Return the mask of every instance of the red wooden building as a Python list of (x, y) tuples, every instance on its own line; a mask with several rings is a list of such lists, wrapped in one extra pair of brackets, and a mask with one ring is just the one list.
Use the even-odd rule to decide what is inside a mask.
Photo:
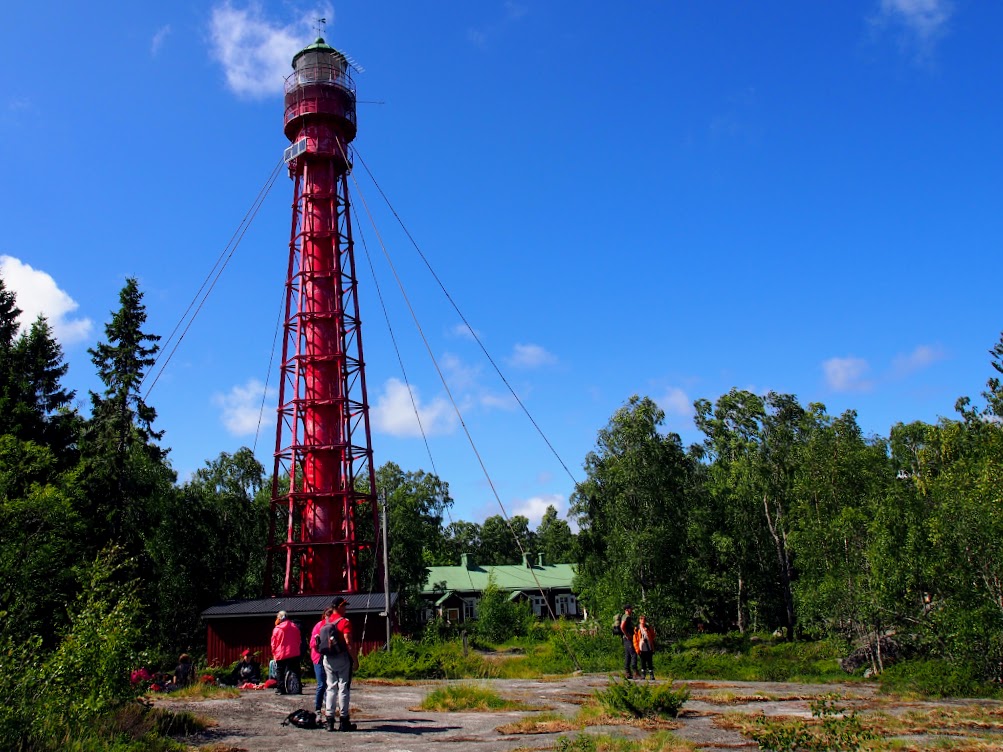
[[(305, 642), (325, 609), (332, 604), (334, 595), (307, 595), (264, 598), (255, 600), (226, 602), (204, 610), (202, 616), (207, 628), (207, 659), (210, 666), (230, 665), (238, 660), (244, 649), (251, 649), (260, 664), (266, 665), (271, 658), (270, 640), (277, 612), (284, 609), (288, 617), (299, 626)], [(364, 654), (385, 646), (387, 637), (387, 624), (383, 593), (361, 593), (344, 595), (348, 602), (347, 616), (352, 624), (353, 636), (361, 645)], [(391, 610), (396, 606), (397, 596), (391, 593)]]

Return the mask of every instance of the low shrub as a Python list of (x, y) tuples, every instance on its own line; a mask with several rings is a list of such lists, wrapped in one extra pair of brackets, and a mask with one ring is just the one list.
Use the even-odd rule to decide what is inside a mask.
[(837, 703), (841, 698), (838, 694), (830, 693), (809, 701), (813, 718), (812, 722), (787, 719), (770, 718), (763, 716), (756, 718), (751, 736), (765, 752), (827, 752), (834, 749), (843, 752), (858, 752), (877, 737), (874, 733), (864, 728), (855, 712), (848, 713)]
[(629, 715), (636, 718), (642, 718), (659, 716), (666, 717), (677, 717), (680, 710), (689, 697), (689, 691), (687, 687), (674, 688), (671, 682), (651, 685), (645, 682), (620, 681), (614, 678), (606, 690), (598, 690), (595, 695), (597, 700), (607, 713), (614, 715)]

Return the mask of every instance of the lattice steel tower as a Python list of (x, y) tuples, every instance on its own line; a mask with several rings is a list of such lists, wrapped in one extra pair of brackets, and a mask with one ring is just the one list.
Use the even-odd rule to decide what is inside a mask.
[(370, 423), (361, 335), (348, 186), (351, 163), (349, 145), (356, 135), (356, 92), (347, 57), (319, 38), (292, 58), (293, 73), (286, 79), (284, 131), (292, 145), (285, 151), (294, 188), (286, 293), (285, 317), (266, 579), (270, 594), (325, 594), (358, 592), (360, 553), (375, 550), (377, 511)]

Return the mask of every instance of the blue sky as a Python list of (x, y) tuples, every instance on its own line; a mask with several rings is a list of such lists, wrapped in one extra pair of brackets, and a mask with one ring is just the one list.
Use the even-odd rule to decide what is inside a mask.
[[(715, 399), (732, 387), (789, 392), (836, 413), (855, 408), (865, 432), (886, 435), (892, 423), (951, 416), (957, 396), (978, 395), (990, 373), (988, 353), (1003, 327), (998, 294), (991, 292), (1003, 229), (1003, 57), (999, 53), (1003, 5), (955, 0), (865, 0), (837, 3), (349, 2), (322, 4), (49, 2), (44, 16), (22, 3), (7, 8), (0, 34), (0, 271), (29, 315), (45, 312), (62, 342), (81, 404), (97, 385), (86, 350), (100, 339), (126, 275), (140, 279), (153, 333), (170, 334), (287, 146), (282, 133), (281, 82), (293, 53), (314, 38), (314, 18), (326, 17), (325, 38), (359, 62), (359, 136), (354, 145), (456, 303), (575, 477), (610, 414), (635, 392), (655, 398), (686, 443), (700, 439), (692, 424), (692, 400)], [(359, 160), (355, 207), (374, 216), (356, 229), (360, 292), (376, 461), (429, 470), (361, 241), (365, 240), (426, 428), (436, 469), (452, 488), (455, 518), (481, 520), (499, 508), (401, 300), (376, 237), (382, 237), (506, 510), (537, 519), (548, 503), (564, 512), (573, 483), (514, 402), (412, 249)], [(221, 452), (254, 444), (264, 384), (270, 382), (256, 453), (270, 470), (274, 438), (275, 366), (269, 367), (287, 261), (291, 183), (283, 172), (149, 397), (181, 478)]]

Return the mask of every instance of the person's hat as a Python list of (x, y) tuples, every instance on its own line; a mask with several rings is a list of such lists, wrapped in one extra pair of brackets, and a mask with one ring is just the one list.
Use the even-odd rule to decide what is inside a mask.
[(633, 609), (632, 605), (628, 604), (625, 604), (623, 608), (624, 611), (630, 610), (634, 610)]
[(332, 607), (336, 609), (348, 603), (347, 599), (341, 596), (339, 596), (334, 599), (332, 603)]
[(249, 649), (245, 649), (241, 654), (242, 657), (247, 657), (251, 655), (252, 655), (252, 651)]
[(280, 610), (277, 614), (277, 618), (281, 621), (285, 620), (287, 618), (287, 614), (284, 610)]

